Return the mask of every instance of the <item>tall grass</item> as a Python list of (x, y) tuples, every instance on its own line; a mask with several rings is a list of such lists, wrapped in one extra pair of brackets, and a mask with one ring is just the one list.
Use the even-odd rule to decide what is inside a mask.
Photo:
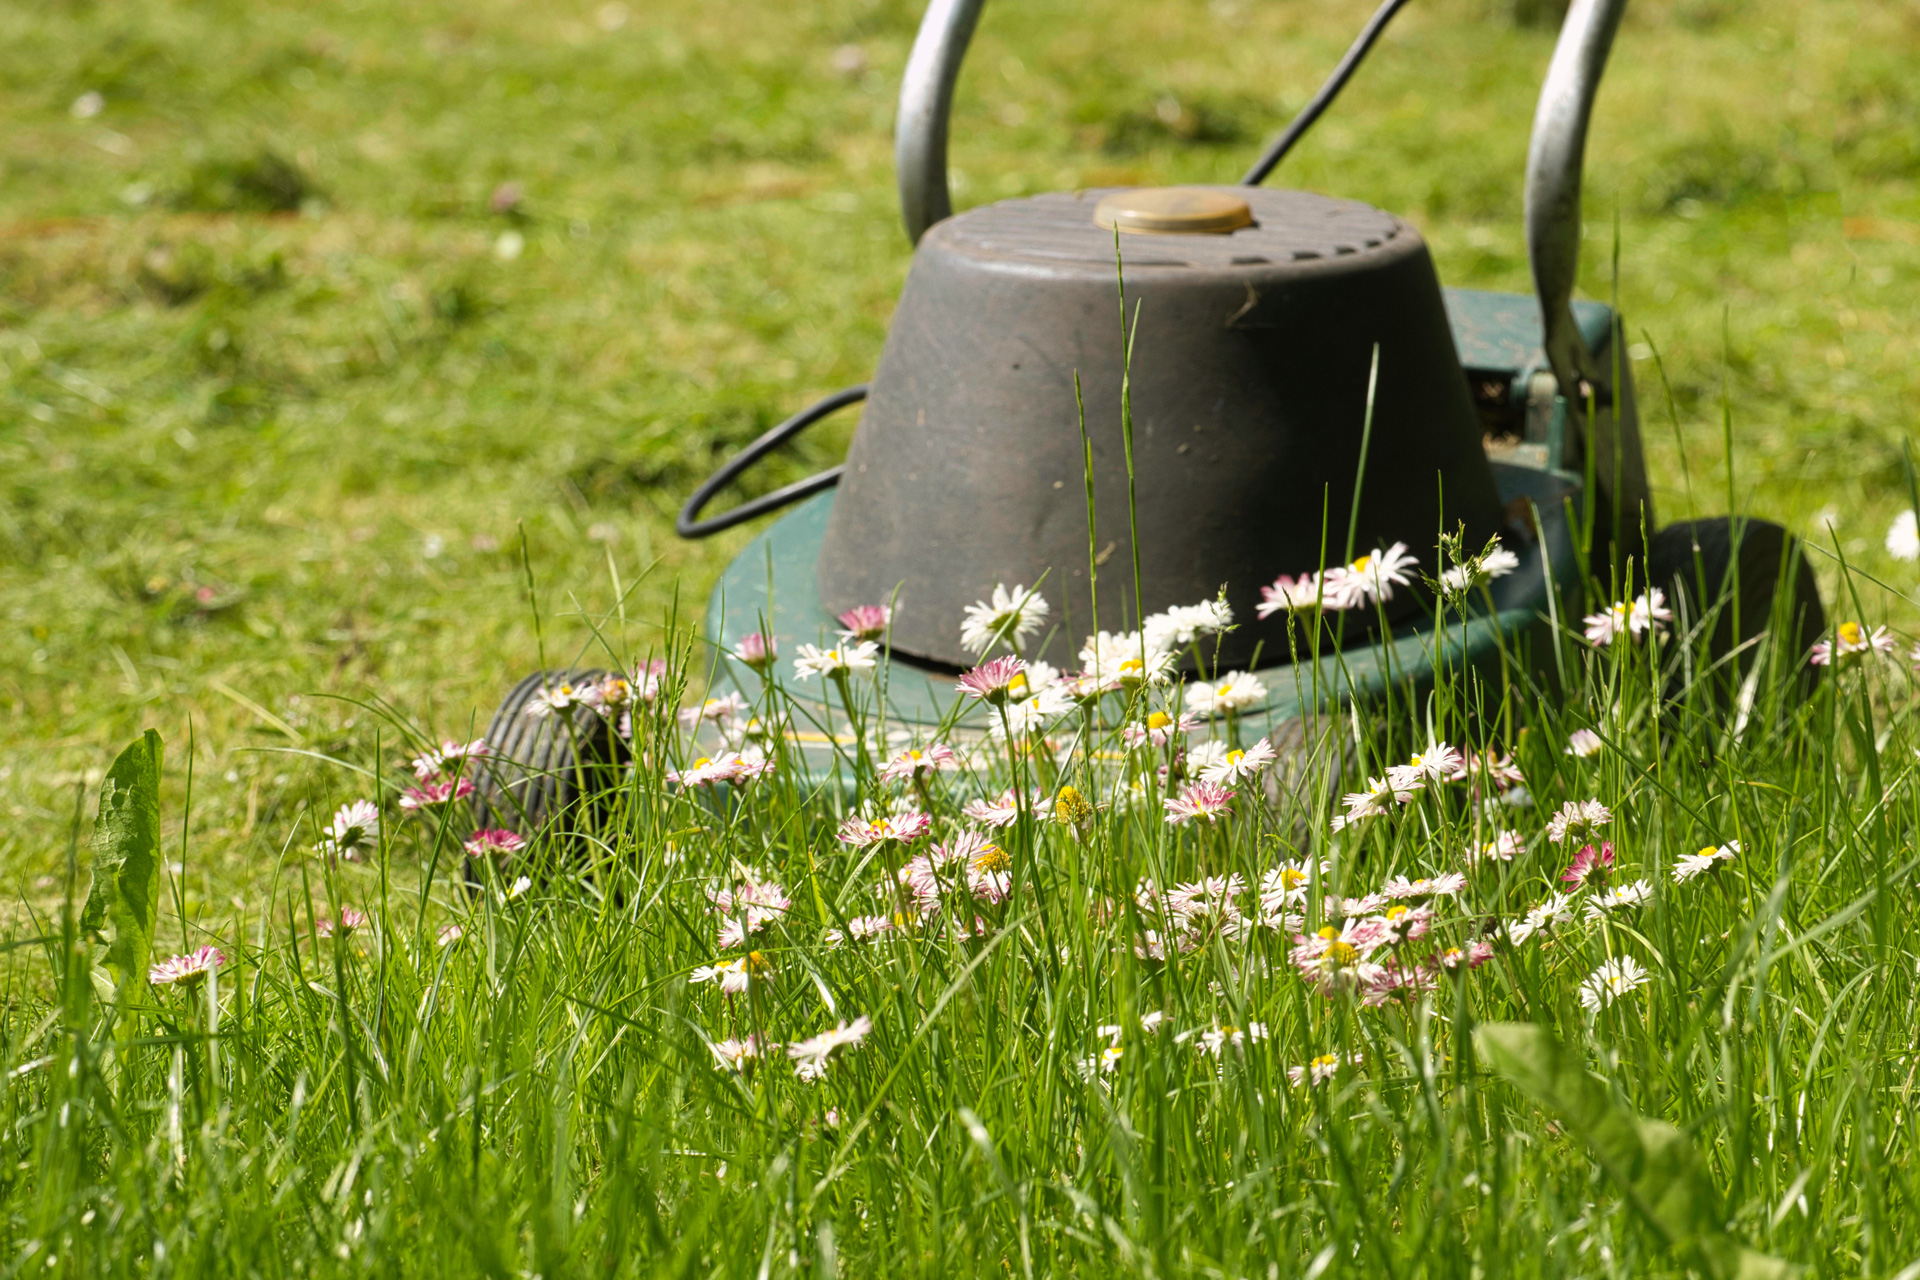
[[(1701, 647), (1711, 619), (1679, 617), (1670, 634), (1594, 648), (1570, 630), (1494, 672), (1441, 669), (1430, 696), (1331, 713), (1299, 741), (1290, 788), (1243, 781), (1219, 823), (1168, 824), (1161, 800), (1181, 787), (1179, 746), (1130, 748), (1121, 728), (1180, 701), (1181, 686), (1134, 683), (1058, 714), (1043, 737), (981, 735), (1002, 709), (933, 730), (960, 748), (956, 768), (885, 784), (876, 772), (904, 743), (873, 725), (884, 666), (839, 680), (830, 704), (786, 673), (723, 727), (765, 748), (772, 772), (742, 785), (675, 786), (666, 779), (718, 745), (677, 716), (688, 677), (723, 661), (671, 628), (639, 654), (592, 627), (599, 666), (665, 658), (652, 699), (632, 702), (632, 755), (572, 817), (508, 858), (466, 856), (462, 808), (396, 809), (406, 758), (436, 737), (390, 709), (377, 777), (342, 774), (385, 808), (380, 839), (353, 858), (316, 855), (312, 827), (289, 830), (269, 894), (181, 941), (219, 946), (228, 963), (199, 982), (109, 992), (76, 919), (84, 856), (75, 842), (67, 909), (8, 956), (0, 1258), (10, 1274), (967, 1275), (1660, 1275), (1716, 1265), (1699, 1242), (1715, 1232), (1825, 1274), (1915, 1275), (1912, 1097), (1917, 1027), (1912, 693), (1901, 661), (1872, 653), (1844, 661), (1804, 699), (1804, 656), (1763, 641), (1737, 718)], [(1547, 1027), (1619, 1111), (1678, 1125), (1713, 1189), (1679, 1234), (1573, 1116), (1544, 1111), (1477, 1054), (1472, 1029), (1495, 1020)], [(1293, 965), (1294, 936), (1383, 909), (1334, 905), (1404, 877), (1466, 876), (1459, 895), (1432, 897), (1432, 933), (1378, 960), (1491, 944), (1489, 962), (1369, 1007), (1358, 990), (1318, 991)], [(1508, 756), (1524, 780), (1503, 785), (1484, 766), (1334, 832), (1339, 795), (1438, 740)], [(954, 863), (924, 913), (896, 879), (908, 860), (978, 827), (961, 805), (1014, 788), (1018, 817), (988, 834), (1007, 856), (1005, 884), (979, 897)], [(1516, 943), (1506, 928), (1555, 890), (1579, 843), (1615, 850), (1614, 887), (1646, 878), (1650, 900), (1586, 917), (1602, 886), (1577, 890), (1566, 918)], [(928, 835), (855, 847), (838, 835), (848, 816), (928, 813)], [(779, 1048), (865, 1017), (871, 1034), (833, 1051), (814, 1080)], [(1616, 957), (1644, 965), (1651, 981), (1595, 1009), (1578, 999), (1589, 974)], [(1550, 842), (1549, 816), (1586, 799), (1612, 811), (1603, 830)], [(803, 764), (793, 737), (826, 715), (842, 739), (831, 766)], [(712, 895), (772, 880), (785, 904), (755, 916)], [(1249, 888), (1177, 910), (1178, 886), (1236, 873)], [(1287, 921), (1257, 922), (1256, 885), (1284, 865)], [(750, 984), (730, 995), (695, 971), (749, 954)], [(1737, 857), (1677, 883), (1681, 856), (1736, 843)], [(1063, 785), (1098, 806), (1083, 822), (1061, 821)], [(1521, 847), (1511, 861), (1474, 855), (1503, 830)], [(729, 1064), (724, 1052), (751, 1034), (763, 1051)], [(1569, 754), (1574, 729), (1598, 734), (1596, 753)], [(1330, 1079), (1289, 1079), (1330, 1054)], [(855, 746), (839, 699), (873, 738)], [(1241, 729), (1215, 720), (1188, 745)], [(367, 922), (322, 936), (350, 908)], [(746, 940), (717, 945), (730, 917)]]

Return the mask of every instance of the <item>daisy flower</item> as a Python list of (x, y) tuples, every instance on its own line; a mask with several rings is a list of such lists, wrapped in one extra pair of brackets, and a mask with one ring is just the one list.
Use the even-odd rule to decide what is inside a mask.
[(1611, 822), (1612, 813), (1597, 800), (1569, 801), (1548, 821), (1548, 840), (1553, 843), (1564, 843), (1570, 835), (1579, 836), (1589, 835)]
[(935, 744), (925, 748), (912, 748), (902, 751), (891, 759), (882, 770), (879, 776), (881, 782), (913, 780), (929, 776), (936, 771), (945, 768), (957, 767), (959, 757), (951, 748), (943, 744)]
[(773, 638), (755, 631), (743, 637), (736, 643), (732, 657), (754, 670), (764, 672), (773, 666), (778, 656), (777, 645)]
[(854, 641), (874, 641), (883, 637), (891, 623), (892, 607), (881, 605), (860, 605), (840, 614), (837, 619), (842, 629), (840, 635), (843, 640)]
[(847, 921), (847, 927), (844, 933), (838, 929), (830, 929), (825, 936), (830, 946), (838, 946), (848, 939), (857, 942), (871, 941), (896, 927), (889, 917), (882, 915), (851, 916)]
[(1376, 600), (1383, 601), (1391, 599), (1394, 585), (1410, 585), (1409, 571), (1418, 564), (1417, 557), (1410, 554), (1404, 542), (1396, 542), (1384, 550), (1377, 548), (1348, 565), (1328, 572), (1323, 578), (1323, 588), (1330, 607), (1345, 609), (1361, 607)]
[(1383, 945), (1397, 947), (1425, 936), (1429, 932), (1434, 914), (1430, 907), (1409, 907), (1404, 903), (1395, 903), (1373, 923), (1378, 924)]
[(1324, 927), (1313, 935), (1296, 935), (1289, 959), (1305, 979), (1325, 994), (1354, 989), (1369, 978), (1379, 967), (1368, 960), (1383, 942), (1379, 927), (1368, 922), (1349, 919), (1343, 928)]
[(1083, 670), (1080, 682), (1083, 689), (1103, 691), (1147, 684), (1159, 685), (1169, 681), (1175, 666), (1174, 655), (1147, 644), (1141, 632), (1113, 633), (1102, 631), (1086, 639), (1078, 653)]
[(1186, 694), (1187, 705), (1200, 716), (1234, 715), (1265, 705), (1268, 690), (1256, 675), (1245, 672), (1231, 672), (1215, 681), (1196, 682), (1188, 687)]
[(1895, 641), (1884, 626), (1874, 628), (1870, 634), (1859, 622), (1849, 621), (1837, 625), (1834, 640), (1817, 642), (1811, 649), (1810, 660), (1814, 665), (1832, 665), (1839, 661), (1868, 652), (1889, 653), (1895, 648)]
[(1900, 512), (1889, 527), (1885, 540), (1885, 546), (1888, 553), (1898, 560), (1910, 562), (1920, 559), (1920, 522), (1916, 521), (1916, 512), (1910, 508)]
[(998, 642), (1017, 649), (1041, 627), (1050, 611), (1048, 603), (1035, 589), (1030, 591), (1022, 584), (1009, 590), (1004, 584), (996, 584), (989, 599), (966, 607), (961, 633), (961, 645), (973, 652), (982, 654)]
[(483, 737), (464, 744), (448, 740), (443, 742), (437, 750), (430, 750), (416, 757), (410, 762), (416, 779), (423, 782), (430, 780), (449, 768), (470, 757), (484, 756), (490, 750)]
[(1113, 1074), (1125, 1051), (1117, 1039), (1102, 1048), (1099, 1054), (1080, 1059), (1077, 1064), (1077, 1068), (1083, 1079), (1091, 1080), (1098, 1075)]
[(585, 702), (587, 694), (593, 686), (565, 680), (560, 680), (544, 686), (530, 698), (523, 713), (536, 719), (555, 713), (564, 713)]
[(526, 839), (516, 832), (501, 828), (484, 828), (474, 832), (463, 844), (464, 851), (471, 857), (509, 856), (522, 850), (526, 844)]
[(1644, 878), (1614, 887), (1589, 899), (1584, 910), (1585, 919), (1597, 921), (1616, 911), (1637, 908), (1645, 904), (1652, 897), (1652, 884)]
[(1438, 985), (1434, 973), (1422, 964), (1405, 966), (1396, 962), (1385, 966), (1377, 966), (1362, 983), (1362, 1007), (1376, 1008), (1392, 1000), (1410, 1001)]
[(680, 709), (678, 719), (683, 728), (692, 729), (706, 722), (726, 722), (746, 714), (749, 705), (740, 693), (732, 692), (721, 697), (705, 699), (699, 706)]
[(1649, 972), (1633, 958), (1624, 956), (1606, 960), (1581, 984), (1578, 993), (1580, 1001), (1587, 1009), (1596, 1011), (1609, 1005), (1652, 981)]
[[(1283, 906), (1300, 904), (1306, 900), (1312, 879), (1312, 873), (1307, 864), (1300, 862), (1284, 862), (1263, 874), (1258, 889), (1258, 897), (1263, 911), (1274, 911)], [(1324, 862), (1321, 870), (1323, 875), (1328, 868)]]
[(1211, 1056), (1219, 1057), (1225, 1048), (1243, 1049), (1248, 1043), (1263, 1041), (1268, 1038), (1268, 1030), (1262, 1022), (1250, 1022), (1244, 1030), (1230, 1024), (1217, 1024), (1206, 1032), (1201, 1033), (1198, 1039), (1200, 1048)]
[(1195, 820), (1211, 824), (1226, 815), (1235, 792), (1217, 784), (1203, 780), (1187, 783), (1178, 796), (1165, 799), (1162, 804), (1167, 811), (1167, 825), (1180, 826)]
[(427, 784), (405, 790), (399, 801), (399, 807), (404, 810), (415, 811), (448, 803), (469, 796), (474, 790), (474, 784), (466, 777)]
[[(1261, 587), (1262, 601), (1256, 611), (1259, 618), (1264, 619), (1280, 611), (1297, 612), (1321, 607), (1323, 603), (1322, 577), (1318, 574), (1306, 574), (1296, 577), (1282, 575), (1271, 585)], [(1338, 609), (1346, 606), (1327, 599), (1324, 603), (1327, 608)]]
[(1341, 1067), (1347, 1060), (1336, 1054), (1329, 1053), (1317, 1056), (1303, 1066), (1290, 1066), (1287, 1071), (1289, 1082), (1296, 1087), (1315, 1087), (1335, 1077)]
[(1661, 588), (1652, 588), (1636, 598), (1628, 615), (1628, 626), (1631, 633), (1636, 637), (1644, 633), (1664, 634), (1673, 619), (1672, 611), (1665, 607), (1665, 594)]
[(1230, 606), (1221, 598), (1193, 605), (1177, 606), (1146, 618), (1142, 624), (1147, 646), (1151, 649), (1170, 652), (1185, 648), (1203, 636), (1219, 634), (1232, 628), (1233, 616)]
[(341, 908), (338, 919), (323, 918), (315, 922), (315, 933), (322, 938), (334, 937), (336, 932), (342, 937), (363, 926), (368, 922), (364, 912), (351, 907)]
[(1569, 737), (1564, 753), (1577, 758), (1589, 758), (1601, 751), (1605, 744), (1598, 734), (1589, 729), (1582, 728), (1574, 731)]
[(1507, 929), (1509, 940), (1518, 946), (1537, 933), (1548, 931), (1573, 921), (1572, 899), (1569, 894), (1551, 893), (1546, 901), (1528, 910), (1520, 920), (1511, 922)]
[(1524, 845), (1515, 833), (1508, 831), (1499, 833), (1494, 840), (1481, 845), (1473, 856), (1475, 861), (1486, 859), (1502, 861), (1510, 861), (1524, 850)]
[(1497, 538), (1492, 548), (1481, 555), (1454, 566), (1443, 573), (1440, 579), (1442, 590), (1449, 594), (1460, 594), (1482, 584), (1508, 575), (1519, 567), (1519, 556), (1498, 543)]
[(794, 1062), (798, 1077), (805, 1080), (816, 1080), (824, 1074), (832, 1054), (838, 1049), (858, 1047), (872, 1030), (871, 1019), (862, 1014), (850, 1024), (843, 1021), (836, 1028), (806, 1040), (788, 1045), (787, 1053)]
[(323, 831), (323, 836), (317, 847), (325, 854), (353, 859), (358, 852), (377, 846), (379, 837), (379, 810), (372, 802), (362, 799), (347, 803), (337, 810), (331, 822)]
[(1675, 883), (1684, 883), (1702, 875), (1717, 871), (1720, 867), (1733, 863), (1742, 851), (1740, 841), (1734, 840), (1717, 847), (1710, 846), (1704, 847), (1695, 853), (1683, 855), (1677, 860), (1672, 872)]
[(187, 955), (176, 955), (152, 964), (149, 971), (149, 983), (158, 986), (178, 984), (192, 986), (227, 963), (225, 955), (212, 945), (205, 945)]
[(1246, 749), (1226, 750), (1216, 758), (1210, 759), (1199, 766), (1199, 776), (1206, 781), (1222, 785), (1229, 785), (1257, 776), (1277, 759), (1277, 753), (1264, 736)]
[(1355, 918), (1373, 915), (1385, 909), (1389, 901), (1384, 894), (1376, 892), (1360, 896), (1341, 897), (1337, 895), (1328, 895), (1323, 904), (1326, 915), (1332, 918)]
[(816, 675), (838, 680), (854, 672), (873, 670), (880, 647), (872, 642), (863, 641), (832, 648), (822, 648), (809, 644), (797, 645), (798, 655), (794, 662), (795, 679), (805, 681)]
[(1421, 789), (1429, 783), (1448, 781), (1457, 775), (1465, 761), (1461, 753), (1444, 742), (1429, 746), (1425, 751), (1413, 753), (1407, 764), (1389, 767), (1388, 781), (1396, 792), (1412, 792)]
[(1585, 639), (1596, 647), (1606, 647), (1622, 635), (1638, 636), (1649, 631), (1657, 635), (1665, 633), (1673, 615), (1665, 606), (1664, 591), (1654, 587), (1631, 601), (1617, 601), (1598, 612), (1583, 617)]
[(1466, 948), (1450, 947), (1434, 955), (1432, 962), (1439, 970), (1452, 974), (1462, 973), (1481, 966), (1493, 958), (1496, 950), (1491, 942), (1482, 939), (1471, 942)]
[(925, 813), (910, 810), (897, 814), (882, 814), (870, 817), (858, 815), (849, 816), (841, 825), (836, 834), (841, 842), (855, 848), (863, 848), (889, 841), (908, 844), (926, 834), (931, 825), (931, 818)]
[(962, 674), (957, 682), (956, 691), (973, 699), (995, 706), (1004, 705), (1010, 698), (1025, 697), (1030, 686), (1026, 676), (1026, 664), (1020, 656), (1008, 654), (992, 659)]
[(1411, 798), (1412, 792), (1394, 785), (1389, 779), (1369, 778), (1366, 791), (1348, 793), (1342, 800), (1348, 812), (1334, 817), (1331, 828), (1336, 831), (1387, 811), (1395, 803), (1404, 803)]
[(443, 948), (449, 946), (464, 936), (464, 928), (456, 923), (448, 923), (440, 928), (436, 935), (436, 945)]
[[(762, 1047), (756, 1036), (751, 1034), (743, 1039), (730, 1038), (711, 1043), (710, 1047), (716, 1058), (716, 1065), (719, 1069), (743, 1072), (750, 1066), (752, 1061), (764, 1056)], [(765, 1047), (768, 1052), (779, 1049), (778, 1044), (770, 1044)]]
[(716, 983), (722, 992), (730, 994), (745, 993), (753, 981), (766, 981), (775, 973), (771, 962), (762, 952), (754, 951), (744, 956), (712, 965), (698, 967), (691, 974), (689, 980), (695, 984)]
[(1183, 712), (1177, 719), (1163, 711), (1153, 711), (1142, 723), (1129, 721), (1122, 729), (1123, 740), (1131, 747), (1138, 748), (1144, 745), (1165, 746), (1176, 736), (1183, 737), (1199, 727), (1200, 721), (1195, 717)]
[[(1009, 789), (994, 797), (971, 800), (962, 806), (962, 815), (991, 828), (1002, 828), (1014, 824), (1020, 813), (1018, 799)], [(1051, 810), (1052, 801), (1045, 797), (1033, 796), (1028, 807), (1036, 818), (1045, 818)]]
[(1425, 900), (1431, 897), (1456, 895), (1466, 887), (1466, 876), (1457, 872), (1450, 872), (1431, 878), (1409, 879), (1403, 876), (1392, 877), (1383, 887), (1382, 895), (1389, 900)]
[(1597, 849), (1591, 844), (1583, 846), (1560, 876), (1560, 881), (1575, 890), (1602, 885), (1614, 869), (1614, 851), (1611, 842), (1602, 842)]
[(699, 757), (682, 770), (668, 769), (665, 774), (665, 781), (685, 788), (711, 786), (721, 783), (742, 783), (771, 773), (777, 765), (755, 749), (749, 748), (741, 751), (727, 751), (713, 757)]

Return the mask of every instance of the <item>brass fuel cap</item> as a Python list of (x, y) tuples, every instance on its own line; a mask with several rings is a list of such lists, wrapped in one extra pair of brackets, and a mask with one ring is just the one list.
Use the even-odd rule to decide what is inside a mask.
[(1225, 234), (1255, 223), (1248, 201), (1216, 188), (1196, 187), (1137, 188), (1105, 196), (1094, 209), (1094, 220), (1100, 227), (1133, 233), (1162, 234)]

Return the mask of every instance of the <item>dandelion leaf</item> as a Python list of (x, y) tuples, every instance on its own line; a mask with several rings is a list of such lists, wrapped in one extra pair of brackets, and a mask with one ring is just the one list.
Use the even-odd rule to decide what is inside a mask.
[(107, 940), (105, 962), (122, 994), (140, 990), (145, 984), (159, 909), (161, 849), (159, 806), (162, 745), (158, 732), (150, 729), (118, 756), (102, 783), (99, 814), (92, 840), (92, 882), (80, 923), (85, 934)]
[(1475, 1029), (1476, 1048), (1493, 1069), (1587, 1143), (1599, 1165), (1667, 1246), (1678, 1253), (1695, 1255), (1716, 1280), (1790, 1280), (1800, 1269), (1782, 1260), (1748, 1249), (1728, 1233), (1720, 1196), (1687, 1135), (1673, 1125), (1645, 1118), (1617, 1100), (1603, 1083), (1589, 1073), (1582, 1055), (1569, 1049), (1544, 1028), (1529, 1024), (1487, 1023)]

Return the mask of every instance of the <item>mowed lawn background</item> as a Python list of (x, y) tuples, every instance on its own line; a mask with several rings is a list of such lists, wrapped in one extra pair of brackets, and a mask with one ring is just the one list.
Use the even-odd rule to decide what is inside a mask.
[[(303, 806), (330, 806), (360, 784), (300, 750), (374, 763), (376, 719), (349, 700), (386, 699), (448, 734), (464, 732), (539, 656), (521, 549), (524, 537), (550, 661), (569, 660), (624, 593), (625, 633), (638, 648), (672, 603), (696, 618), (714, 576), (748, 531), (689, 546), (671, 536), (673, 509), (719, 459), (812, 398), (870, 374), (909, 258), (893, 192), (891, 115), (920, 7), (902, 2), (311, 4), (19, 3), (0, 9), (0, 815), (11, 919), (57, 898), (80, 787), (142, 726), (158, 726), (170, 743), (168, 822), (178, 822), (188, 753), (194, 766), (188, 906), (218, 910), (265, 875)], [(1641, 0), (1628, 14), (1602, 94), (1588, 160), (1586, 294), (1617, 292), (1630, 328), (1661, 518), (1727, 508), (1722, 396), (1733, 418), (1735, 504), (1836, 543), (1852, 564), (1906, 591), (1916, 575), (1880, 545), (1907, 489), (1900, 459), (1920, 384), (1914, 299), (1920, 291), (1920, 4), (1910, 0)], [(1232, 180), (1319, 83), (1368, 13), (1371, 0), (1034, 0), (989, 5), (957, 95), (953, 153), (958, 204), (1089, 185)], [(1424, 0), (1406, 10), (1340, 103), (1274, 181), (1366, 200), (1406, 216), (1428, 237), (1447, 284), (1526, 291), (1520, 185), (1527, 131), (1553, 36), (1486, 0)], [(757, 481), (767, 487), (837, 460), (852, 417), (819, 430)], [(1920, 611), (1872, 593), (1866, 611), (1910, 623)], [(1648, 347), (1671, 378), (1672, 421)]]

